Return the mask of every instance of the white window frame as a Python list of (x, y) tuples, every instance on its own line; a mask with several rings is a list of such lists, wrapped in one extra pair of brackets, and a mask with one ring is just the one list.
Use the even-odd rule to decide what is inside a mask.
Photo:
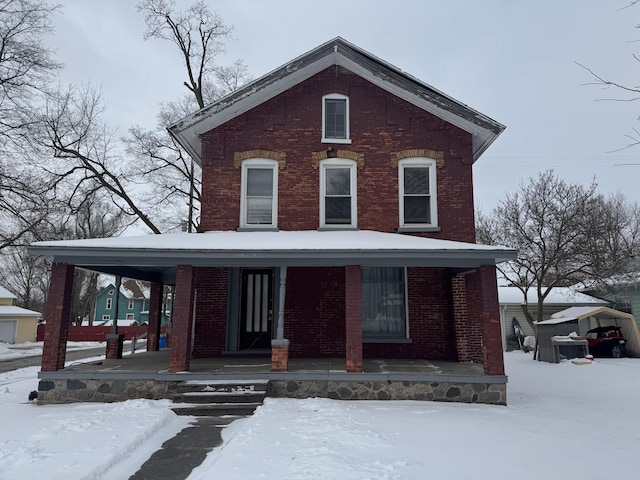
[(135, 314), (131, 313), (127, 313), (125, 319), (126, 320), (135, 320)]
[(107, 321), (111, 319), (111, 316), (109, 315), (102, 315), (102, 321)]
[[(350, 138), (350, 120), (349, 97), (345, 95), (336, 93), (333, 93), (322, 96), (322, 137), (321, 142), (324, 143), (351, 144), (352, 142)], [(326, 135), (326, 100), (345, 100), (345, 138), (328, 138)]]
[[(278, 204), (278, 169), (279, 165), (276, 160), (260, 158), (246, 159), (242, 162), (241, 183), (240, 221), (240, 228), (253, 229), (272, 229), (277, 228)], [(270, 224), (254, 224), (246, 222), (247, 212), (247, 204), (246, 200), (247, 192), (247, 182), (248, 176), (247, 171), (251, 168), (271, 169), (273, 174), (272, 210), (272, 218)]]
[[(339, 158), (329, 158), (321, 161), (319, 166), (320, 172), (320, 229), (352, 229), (357, 228), (357, 165), (354, 160)], [(332, 168), (350, 168), (350, 186), (351, 208), (351, 223), (347, 224), (327, 224), (325, 220), (325, 205), (326, 183), (326, 170)]]
[(109, 297), (106, 300), (105, 308), (108, 310), (110, 310), (112, 308), (113, 304), (113, 299)]
[(109, 290), (108, 293), (108, 295), (112, 296), (114, 294), (114, 290)]
[[(436, 160), (424, 157), (413, 157), (400, 160), (398, 163), (398, 179), (399, 185), (398, 189), (399, 213), (399, 222), (400, 228), (414, 229), (438, 227), (437, 208), (437, 189), (436, 166)], [(404, 206), (404, 169), (414, 167), (428, 168), (429, 172), (429, 186), (430, 208), (430, 223), (405, 223)]]
[(128, 310), (133, 310), (135, 305), (135, 300), (133, 299), (128, 299)]

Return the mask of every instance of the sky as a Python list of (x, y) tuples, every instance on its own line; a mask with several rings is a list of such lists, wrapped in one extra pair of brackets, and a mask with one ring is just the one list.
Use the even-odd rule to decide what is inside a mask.
[[(287, 480), (422, 480), (446, 478), (472, 479), (537, 480), (544, 478), (595, 480), (612, 477), (637, 478), (638, 433), (640, 425), (636, 402), (640, 394), (640, 362), (636, 359), (596, 359), (593, 363), (577, 364), (565, 360), (558, 364), (532, 361), (531, 355), (518, 351), (505, 353), (505, 367), (508, 377), (508, 406), (409, 401), (340, 401), (318, 398), (300, 400), (267, 398), (251, 417), (235, 421), (222, 431), (223, 445), (210, 452), (204, 462), (191, 473), (189, 480), (220, 478), (228, 480), (253, 478)], [(0, 479), (25, 480), (44, 478), (51, 480), (118, 480), (131, 477), (162, 443), (193, 422), (193, 417), (175, 415), (168, 400), (155, 401), (138, 399), (108, 404), (86, 403), (59, 405), (35, 405), (26, 399), (36, 386), (38, 366), (0, 374)]]
[[(338, 35), (507, 126), (505, 131), (474, 165), (474, 186), (476, 206), (487, 212), (525, 179), (552, 168), (565, 180), (587, 185), (596, 180), (600, 192), (607, 194), (622, 193), (629, 201), (640, 202), (640, 147), (613, 152), (627, 146), (633, 127), (639, 128), (639, 103), (603, 100), (622, 97), (616, 91), (592, 85), (592, 76), (575, 62), (623, 84), (637, 85), (637, 64), (631, 55), (640, 47), (640, 31), (635, 28), (640, 16), (640, 6), (624, 8), (630, 0), (540, 0), (535, 2), (450, 0), (323, 0), (211, 0), (207, 2), (235, 31), (219, 61), (224, 65), (242, 59), (256, 79)], [(65, 68), (61, 73), (61, 82), (99, 85), (108, 106), (106, 117), (110, 125), (123, 135), (131, 125), (155, 126), (158, 103), (175, 99), (184, 93), (182, 65), (176, 48), (167, 41), (143, 39), (145, 25), (132, 0), (61, 0), (62, 9), (55, 19), (56, 32), (49, 41)], [(179, 0), (180, 7), (190, 3)]]

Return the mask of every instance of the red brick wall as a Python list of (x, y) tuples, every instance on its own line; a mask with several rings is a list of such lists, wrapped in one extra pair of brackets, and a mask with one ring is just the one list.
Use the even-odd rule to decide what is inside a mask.
[(424, 358), (434, 360), (456, 361), (454, 338), (450, 285), (448, 269), (407, 268), (407, 284), (409, 319), (409, 335), (412, 340), (410, 344), (376, 343), (368, 343), (364, 345), (364, 358)]
[[(472, 146), (469, 134), (367, 82), (363, 79), (338, 67), (332, 67), (246, 113), (203, 135), (203, 209), (201, 219), (201, 230), (235, 230), (239, 222), (241, 168), (234, 166), (234, 153), (260, 149), (286, 153), (286, 166), (279, 170), (279, 228), (284, 230), (317, 229), (319, 224), (319, 170), (313, 166), (312, 152), (327, 151), (331, 146), (364, 154), (364, 167), (358, 169), (358, 228), (392, 232), (398, 227), (398, 187), (397, 168), (391, 164), (391, 153), (414, 148), (444, 151), (444, 166), (437, 169), (439, 223), (442, 231), (428, 234), (433, 237), (474, 242), (472, 179)], [(322, 96), (329, 93), (342, 93), (349, 96), (351, 145), (336, 145), (321, 143), (322, 113)]]
[(200, 358), (216, 357), (222, 355), (225, 346), (227, 311), (228, 269), (224, 268), (198, 268), (196, 275), (196, 314), (194, 330), (195, 339), (194, 343), (193, 358)]
[(290, 340), (289, 353), (290, 357), (319, 357), (344, 356), (345, 352), (344, 289), (344, 274), (342, 268), (299, 268), (289, 267), (287, 271), (287, 285), (285, 303), (285, 328), (284, 337)]
[[(290, 357), (344, 357), (346, 342), (344, 276), (344, 268), (290, 268), (288, 270), (287, 293), (285, 311), (285, 337), (291, 341), (289, 351)], [(366, 358), (426, 358), (436, 360), (456, 360), (450, 287), (448, 271), (444, 269), (432, 269), (410, 268), (408, 272), (408, 289), (411, 344), (364, 343), (362, 355)]]

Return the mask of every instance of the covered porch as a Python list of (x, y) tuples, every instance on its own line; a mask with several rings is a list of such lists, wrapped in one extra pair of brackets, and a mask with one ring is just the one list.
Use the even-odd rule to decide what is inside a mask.
[[(467, 384), (505, 384), (495, 273), (495, 263), (513, 258), (517, 252), (511, 249), (398, 234), (367, 231), (234, 232), (230, 231), (36, 243), (29, 249), (32, 254), (49, 256), (53, 261), (41, 379), (78, 374), (64, 368), (64, 353), (68, 329), (73, 273), (78, 268), (151, 282), (147, 351), (151, 354), (168, 357), (166, 368), (148, 372), (156, 381), (178, 375), (224, 375), (215, 365), (236, 365), (238, 369), (252, 368), (252, 375), (269, 375), (270, 382), (301, 372), (315, 372), (329, 382), (345, 374), (349, 381), (393, 381), (389, 375), (412, 374), (412, 368), (422, 367), (420, 374), (443, 374), (430, 370), (429, 351), (416, 352), (415, 338), (427, 345), (419, 328), (413, 328), (412, 338), (382, 341), (387, 346), (371, 345), (363, 336), (362, 268), (397, 267), (408, 269), (426, 269), (437, 272), (438, 288), (446, 298), (439, 298), (441, 322), (450, 332), (448, 338), (435, 341), (451, 342), (449, 364), (469, 367), (463, 377)], [(290, 355), (291, 312), (285, 304), (300, 293), (295, 289), (301, 273), (324, 268), (341, 273), (339, 299), (341, 334), (344, 356), (339, 359), (312, 361), (313, 355), (299, 349), (301, 336), (294, 337), (294, 354)], [(246, 352), (240, 349), (233, 351), (220, 347), (233, 328), (227, 318), (238, 315), (237, 299), (232, 296), (233, 270), (270, 268), (274, 271), (274, 300), (269, 319), (255, 322), (255, 326), (269, 324), (267, 348), (251, 352), (257, 365), (238, 357)], [(159, 353), (160, 293), (164, 285), (175, 286), (170, 349)], [(122, 337), (115, 332), (107, 341), (107, 361), (122, 360)], [(205, 321), (199, 305), (204, 305), (208, 297), (215, 298), (218, 311), (207, 312)], [(120, 375), (124, 364), (108, 370), (98, 369), (101, 376)], [(209, 354), (202, 347), (204, 337), (219, 346)], [(402, 360), (394, 352), (403, 347), (414, 351)], [(314, 342), (313, 324), (309, 323), (307, 342)], [(212, 270), (222, 273), (212, 280), (203, 274)], [(287, 280), (288, 272), (299, 273), (293, 283)], [(395, 371), (380, 371), (380, 362)], [(217, 322), (201, 323), (217, 316)], [(198, 275), (206, 277), (207, 289)], [(419, 300), (421, 291), (410, 294)], [(145, 370), (133, 369), (136, 375)], [(392, 352), (381, 356), (376, 352)]]

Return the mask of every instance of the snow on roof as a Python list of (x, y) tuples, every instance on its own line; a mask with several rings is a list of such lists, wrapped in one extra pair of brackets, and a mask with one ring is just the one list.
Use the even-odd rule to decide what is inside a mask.
[(161, 250), (222, 251), (308, 251), (387, 250), (391, 251), (412, 250), (425, 250), (444, 251), (451, 250), (485, 252), (502, 251), (510, 257), (515, 250), (507, 247), (486, 245), (420, 237), (410, 235), (363, 230), (351, 231), (328, 231), (307, 230), (303, 231), (254, 231), (248, 232), (226, 231), (212, 231), (201, 233), (176, 233), (156, 235), (130, 236), (107, 238), (35, 242), (31, 247), (40, 247), (97, 248)]
[(9, 299), (16, 299), (17, 297), (4, 287), (0, 286), (0, 298)]
[(0, 306), (0, 316), (39, 316), (42, 315), (38, 312), (26, 309), (16, 306)]
[(552, 314), (551, 318), (558, 318), (562, 317), (573, 318), (577, 318), (594, 315), (601, 313), (605, 313), (611, 317), (626, 318), (633, 317), (632, 315), (624, 312), (617, 311), (617, 310), (605, 307), (599, 307), (577, 306), (575, 307), (571, 307), (556, 313)]
[(493, 142), (505, 127), (501, 124), (375, 56), (340, 37), (336, 37), (280, 67), (253, 81), (224, 97), (168, 127), (169, 132), (196, 161), (200, 163), (202, 134), (244, 113), (328, 68), (337, 65), (363, 78), (377, 86), (472, 134), (473, 159), (477, 159)]
[[(586, 304), (607, 305), (609, 302), (576, 291), (572, 288), (568, 287), (554, 287), (544, 301), (544, 305), (558, 305), (567, 304), (571, 305), (580, 304)], [(500, 286), (498, 290), (499, 304), (513, 304), (520, 305), (524, 303), (524, 296), (521, 290), (516, 287), (506, 287)], [(537, 302), (537, 289), (533, 287), (527, 290), (527, 303), (531, 304)]]

